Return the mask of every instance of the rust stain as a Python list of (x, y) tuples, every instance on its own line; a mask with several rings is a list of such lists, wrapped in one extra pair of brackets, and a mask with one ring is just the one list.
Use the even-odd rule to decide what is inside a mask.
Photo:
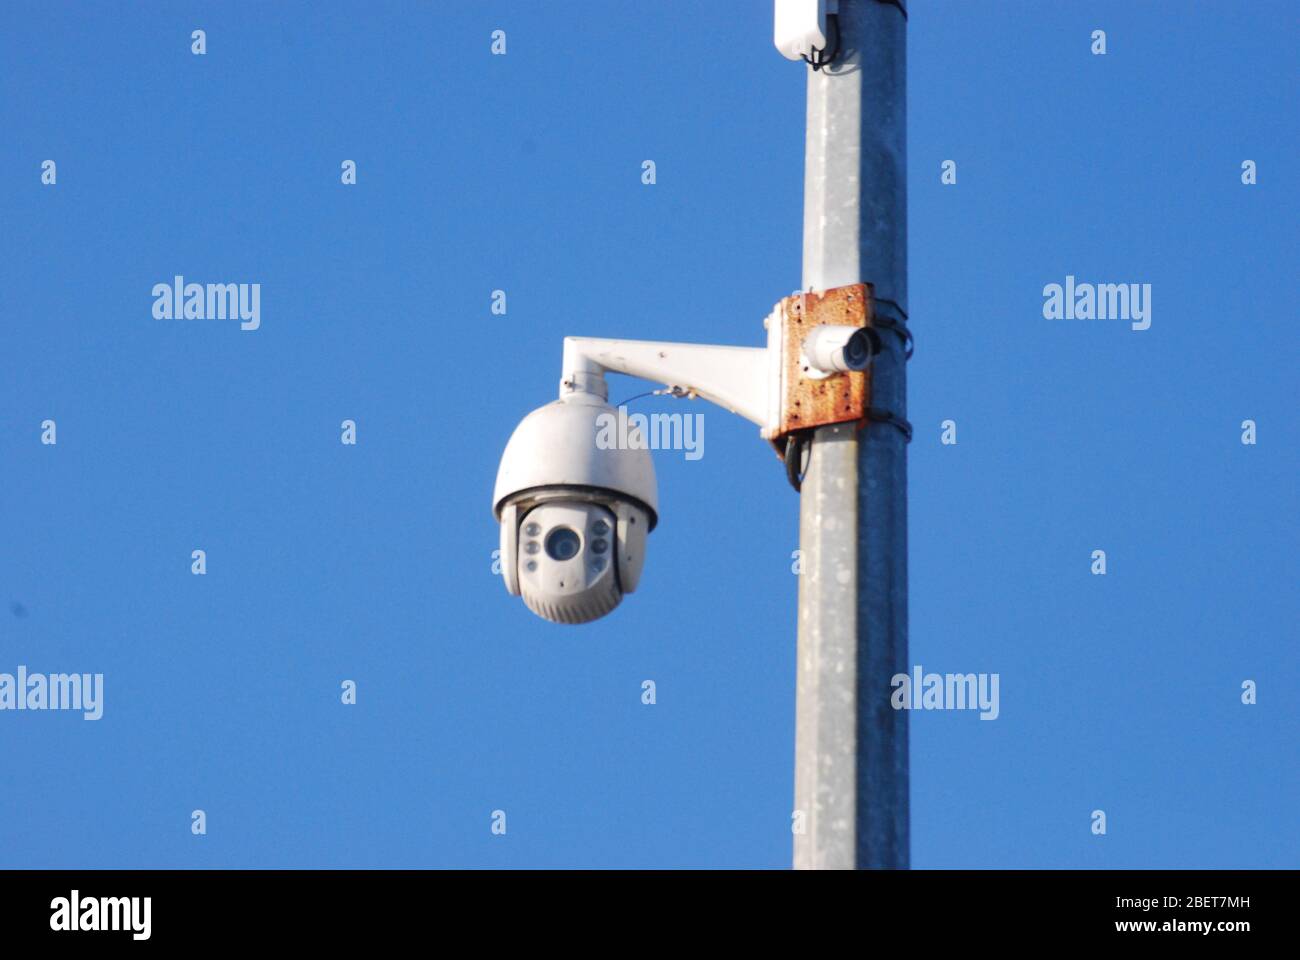
[(862, 327), (872, 325), (872, 289), (870, 284), (857, 284), (830, 289), (819, 293), (797, 294), (782, 301), (785, 333), (783, 345), (783, 398), (781, 424), (771, 441), (779, 454), (783, 454), (785, 436), (794, 430), (834, 423), (863, 420), (870, 401), (870, 371), (841, 373), (824, 379), (806, 378), (800, 359), (802, 343), (807, 332), (822, 324)]

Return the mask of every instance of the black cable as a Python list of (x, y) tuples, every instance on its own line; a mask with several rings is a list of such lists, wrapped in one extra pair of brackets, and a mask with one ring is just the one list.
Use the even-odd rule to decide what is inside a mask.
[[(802, 482), (810, 465), (815, 444), (810, 444), (811, 430), (787, 434), (784, 459), (788, 483), (797, 492), (801, 492)], [(870, 421), (883, 423), (893, 426), (903, 434), (906, 442), (910, 444), (913, 434), (913, 428), (909, 421), (884, 408), (868, 407), (865, 412), (865, 418)], [(808, 464), (803, 463), (804, 452), (807, 451), (809, 460)]]
[(873, 301), (877, 303), (882, 303), (892, 306), (901, 315), (904, 320), (908, 320), (908, 314), (896, 301), (884, 298), (874, 297), (873, 295)]
[(908, 20), (908, 16), (907, 11), (900, 0), (877, 0), (879, 2), (897, 7), (904, 17), (905, 21)]
[(884, 329), (892, 331), (900, 337), (904, 350), (904, 360), (910, 360), (913, 354), (914, 346), (914, 339), (912, 333), (905, 323), (887, 315), (881, 314), (873, 317), (872, 326), (877, 329)]
[(794, 490), (800, 492), (803, 478), (806, 474), (806, 470), (802, 469), (802, 461), (808, 438), (806, 433), (792, 432), (786, 436), (786, 446), (784, 459), (786, 468), (787, 479)]
[(875, 407), (868, 407), (866, 411), (867, 419), (877, 422), (890, 424), (900, 430), (904, 435), (906, 442), (910, 443), (912, 439), (913, 429), (909, 421), (886, 409)]
[[(814, 50), (815, 57), (803, 56), (804, 61), (808, 63), (815, 72), (834, 62), (840, 51), (840, 33), (838, 25), (838, 15), (829, 13), (826, 18), (828, 35), (833, 29), (834, 35), (834, 47), (828, 47), (829, 53), (825, 49), (819, 50)], [(828, 36), (828, 45), (831, 40)]]
[(615, 405), (616, 407), (622, 407), (636, 400), (659, 393), (657, 390), (651, 390), (628, 398), (620, 403)]
[[(815, 72), (832, 64), (839, 55), (841, 40), (837, 14), (827, 14), (827, 32), (834, 30), (834, 46), (829, 48), (829, 53), (823, 50), (814, 50), (815, 57), (802, 56)], [(901, 0), (877, 0), (877, 2), (897, 7), (907, 22), (908, 18), (908, 13)], [(828, 44), (831, 42), (828, 36)]]

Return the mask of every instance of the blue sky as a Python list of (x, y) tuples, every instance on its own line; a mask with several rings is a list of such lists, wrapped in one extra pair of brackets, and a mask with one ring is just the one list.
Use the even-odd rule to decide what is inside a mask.
[[(662, 510), (640, 589), (607, 619), (576, 629), (539, 621), (492, 574), (491, 488), (501, 449), (519, 417), (554, 396), (564, 334), (760, 344), (762, 316), (800, 281), (804, 71), (773, 50), (769, 2), (661, 4), (507, 3), (241, 4), (5, 4), (0, 32), (0, 250), (6, 302), (0, 330), (0, 670), (104, 673), (104, 715), (0, 711), (0, 867), (788, 866), (792, 839), (797, 499), (753, 425), (701, 403), (641, 399), (633, 409), (705, 413), (705, 456), (656, 452)], [(910, 661), (935, 671), (1000, 673), (1000, 718), (936, 711), (911, 715), (912, 861), (915, 867), (1295, 867), (1299, 861), (1295, 287), (1297, 23), (1290, 3), (1262, 1), (1235, 15), (1218, 3), (915, 3), (909, 25), (910, 315), (918, 346), (910, 370)], [(261, 283), (261, 327), (154, 320), (150, 289), (179, 273), (192, 281)], [(1042, 287), (1079, 280), (1152, 283), (1153, 326), (1043, 319)], [(488, 54), (492, 30), (507, 31), (507, 56)], [(507, 316), (489, 313), (492, 289), (508, 292)], [(958, 422), (958, 444), (939, 443), (943, 419)], [(189, 573), (193, 549), (207, 550), (207, 575)], [(1090, 834), (1092, 810), (1107, 811), (1107, 836)], [(1088, 572), (1096, 548), (1108, 552), (1107, 576)], [(1258, 444), (1241, 444), (1241, 420), (1257, 421)], [(57, 421), (57, 446), (39, 443), (44, 419)], [(958, 162), (957, 185), (939, 183), (943, 160)], [(190, 834), (193, 809), (207, 812), (207, 836)], [(1257, 161), (1258, 184), (1240, 183), (1242, 160)], [(340, 421), (351, 418), (359, 443), (340, 445)], [(1244, 679), (1258, 682), (1258, 704), (1239, 702)], [(357, 705), (339, 703), (344, 679), (357, 681)], [(189, 52), (195, 28), (207, 30), (207, 55)], [(1101, 28), (1109, 52), (1091, 56), (1089, 34)], [(43, 160), (57, 161), (57, 184), (40, 184)], [(357, 162), (357, 185), (339, 183), (345, 159)], [(642, 680), (656, 680), (657, 704), (641, 704)], [(642, 160), (656, 161), (657, 184), (640, 183)], [(507, 811), (507, 835), (489, 831), (495, 809)], [(646, 389), (623, 379), (612, 400)]]

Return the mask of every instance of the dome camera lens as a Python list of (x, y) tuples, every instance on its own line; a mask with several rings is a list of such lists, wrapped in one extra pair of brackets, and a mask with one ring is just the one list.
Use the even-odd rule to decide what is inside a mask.
[(566, 561), (575, 557), (580, 549), (581, 542), (577, 533), (568, 527), (560, 527), (551, 531), (546, 538), (545, 545), (546, 553), (553, 559), (560, 561)]

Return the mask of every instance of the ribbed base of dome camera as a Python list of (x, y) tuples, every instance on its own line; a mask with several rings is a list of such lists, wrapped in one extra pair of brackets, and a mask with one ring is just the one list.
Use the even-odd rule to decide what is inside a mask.
[(528, 589), (526, 585), (521, 584), (523, 600), (529, 609), (540, 617), (553, 622), (568, 624), (586, 623), (606, 615), (619, 605), (622, 594), (612, 577), (607, 579), (601, 586), (566, 597), (543, 597)]

